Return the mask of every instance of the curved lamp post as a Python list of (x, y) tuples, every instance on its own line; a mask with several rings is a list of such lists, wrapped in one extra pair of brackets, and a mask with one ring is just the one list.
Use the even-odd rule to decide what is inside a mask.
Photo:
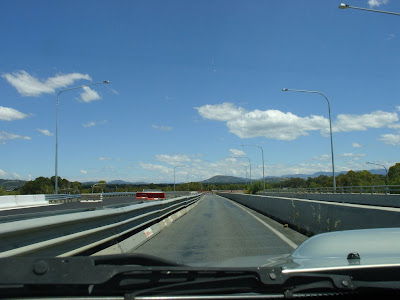
[(240, 146), (244, 146), (259, 147), (261, 150), (262, 155), (263, 171), (263, 193), (265, 193), (265, 182), (264, 167), (264, 157), (263, 148), (261, 146), (257, 145), (242, 145)]
[(92, 190), (92, 194), (94, 190), (94, 188), (95, 186), (106, 185), (108, 184), (106, 183), (95, 183), (94, 185), (93, 183)]
[(348, 9), (348, 8), (361, 10), (375, 12), (387, 14), (396, 15), (400, 16), (400, 13), (385, 11), (371, 9), (356, 7), (348, 5), (344, 3), (341, 3), (338, 8), (341, 9)]
[(111, 82), (109, 81), (101, 81), (103, 82), (99, 82), (86, 85), (65, 89), (60, 91), (57, 96), (56, 111), (56, 140), (55, 159), (55, 194), (58, 194), (58, 116), (59, 98), (61, 93), (72, 90), (83, 88), (89, 86), (91, 86), (101, 84), (108, 84)]
[(334, 158), (333, 143), (332, 132), (331, 117), (330, 104), (328, 99), (322, 92), (316, 91), (301, 90), (287, 89), (285, 88), (281, 90), (285, 92), (287, 91), (300, 92), (312, 93), (316, 93), (321, 95), (326, 99), (328, 106), (329, 120), (330, 132), (331, 152), (332, 166), (333, 186), (333, 193), (337, 192), (336, 191), (335, 169), (334, 166)]
[(374, 165), (381, 166), (385, 169), (386, 173), (386, 185), (389, 185), (388, 175), (388, 171), (386, 167), (387, 166), (383, 166), (385, 165), (370, 162), (366, 162), (366, 164), (370, 164)]

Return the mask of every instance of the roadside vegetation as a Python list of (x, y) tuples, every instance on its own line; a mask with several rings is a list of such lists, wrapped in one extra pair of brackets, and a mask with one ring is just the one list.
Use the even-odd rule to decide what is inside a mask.
[[(71, 182), (66, 179), (58, 178), (59, 187), (59, 192), (66, 194), (97, 193), (102, 192), (106, 193), (113, 192), (136, 192), (145, 189), (159, 189), (163, 191), (174, 191), (174, 184), (148, 184), (134, 185), (124, 184), (120, 185), (110, 184), (104, 181), (100, 181), (96, 183), (84, 184), (77, 182)], [(390, 185), (400, 185), (400, 163), (395, 164), (388, 169), (388, 176), (382, 175), (372, 174), (368, 171), (349, 171), (345, 174), (340, 174), (336, 176), (336, 183), (337, 187), (350, 186), (367, 186), (386, 185), (387, 180)], [(175, 185), (175, 191), (200, 191), (223, 190), (243, 190), (247, 193), (254, 194), (263, 190), (263, 182), (260, 180), (249, 184), (238, 183), (232, 184), (220, 183), (210, 183), (192, 182)], [(295, 177), (277, 182), (269, 182), (266, 179), (266, 189), (289, 188), (306, 188), (333, 187), (332, 176), (321, 175), (317, 177), (304, 179)], [(0, 187), (0, 195), (25, 194), (54, 194), (55, 176), (50, 178), (44, 177), (39, 177), (34, 180), (26, 182), (24, 185), (10, 190), (4, 187)]]

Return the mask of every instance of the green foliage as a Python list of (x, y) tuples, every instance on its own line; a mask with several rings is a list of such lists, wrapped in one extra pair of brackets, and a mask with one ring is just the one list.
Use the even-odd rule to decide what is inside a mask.
[(341, 186), (360, 186), (381, 185), (385, 185), (385, 177), (381, 175), (373, 174), (365, 170), (363, 171), (355, 172), (351, 170), (345, 174), (341, 174), (336, 177), (336, 183), (338, 187)]
[[(386, 185), (385, 176), (376, 174), (372, 174), (368, 171), (365, 170), (356, 172), (351, 170), (344, 174), (339, 174), (336, 178), (336, 187), (349, 186), (361, 186), (382, 185)], [(332, 176), (322, 175), (314, 178), (310, 177), (306, 180), (299, 178), (291, 178), (285, 181), (278, 183), (271, 184), (273, 188), (305, 188), (328, 187), (332, 187), (333, 183)], [(395, 166), (391, 167), (392, 173), (389, 172), (390, 184), (400, 184), (400, 163), (397, 163)]]
[[(54, 194), (55, 190), (55, 178), (54, 176), (50, 178), (44, 177), (39, 177), (32, 181), (27, 182), (20, 188), (19, 193), (22, 194)], [(59, 193), (64, 193), (69, 194), (67, 193), (75, 194), (79, 193), (82, 189), (82, 184), (78, 182), (70, 182), (67, 180), (59, 177), (58, 180)]]
[(389, 183), (389, 184), (394, 185), (400, 185), (400, 163), (396, 163), (395, 165), (390, 167), (388, 171)]
[(263, 182), (259, 181), (255, 181), (257, 182), (252, 183), (249, 188), (248, 190), (250, 194), (258, 194), (256, 193), (263, 190)]

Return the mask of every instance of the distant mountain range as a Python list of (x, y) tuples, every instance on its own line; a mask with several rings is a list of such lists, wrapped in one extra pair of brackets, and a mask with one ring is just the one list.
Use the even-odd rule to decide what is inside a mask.
[[(322, 176), (320, 175), (332, 176), (332, 172), (317, 172), (311, 175), (301, 174), (295, 174), (279, 176), (282, 178), (298, 178), (307, 179), (308, 177), (312, 177), (311, 178)], [(371, 174), (386, 175), (386, 171), (382, 169), (375, 169), (371, 170), (368, 170)], [(335, 176), (337, 176), (341, 174), (346, 174), (347, 172), (348, 171), (344, 171), (340, 172), (335, 172)], [(353, 172), (359, 172), (360, 170), (356, 171)], [(265, 177), (268, 178), (270, 177)]]
[[(204, 184), (210, 183), (221, 184), (233, 184), (248, 183), (251, 179), (246, 178), (230, 176), (218, 175), (202, 181), (200, 182)], [(289, 178), (299, 178), (306, 179), (309, 177), (314, 178), (323, 175), (330, 176), (333, 174), (330, 172), (317, 172), (313, 174), (291, 174), (280, 176), (266, 176), (266, 181), (271, 183), (284, 181)], [(27, 182), (23, 180), (5, 179), (0, 179), (0, 185), (8, 189), (11, 188), (18, 188), (24, 185)], [(107, 185), (146, 185), (151, 184), (148, 182), (129, 182), (121, 180), (114, 180), (107, 182)], [(382, 169), (373, 169), (368, 171), (373, 174), (386, 175), (386, 171)], [(99, 181), (90, 181), (88, 182), (82, 182), (83, 185), (93, 185)], [(348, 172), (335, 172), (335, 175), (345, 174)], [(253, 179), (250, 181), (262, 180), (262, 178), (258, 178), (257, 179)], [(163, 183), (166, 184), (173, 184), (171, 183)], [(177, 184), (183, 184), (181, 182)]]

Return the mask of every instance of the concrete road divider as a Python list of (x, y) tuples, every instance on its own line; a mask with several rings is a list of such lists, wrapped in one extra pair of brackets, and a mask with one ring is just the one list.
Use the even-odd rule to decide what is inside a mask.
[(0, 209), (2, 208), (21, 207), (25, 206), (42, 205), (47, 205), (50, 203), (45, 199), (45, 195), (41, 194), (39, 195), (16, 195), (0, 196)]

